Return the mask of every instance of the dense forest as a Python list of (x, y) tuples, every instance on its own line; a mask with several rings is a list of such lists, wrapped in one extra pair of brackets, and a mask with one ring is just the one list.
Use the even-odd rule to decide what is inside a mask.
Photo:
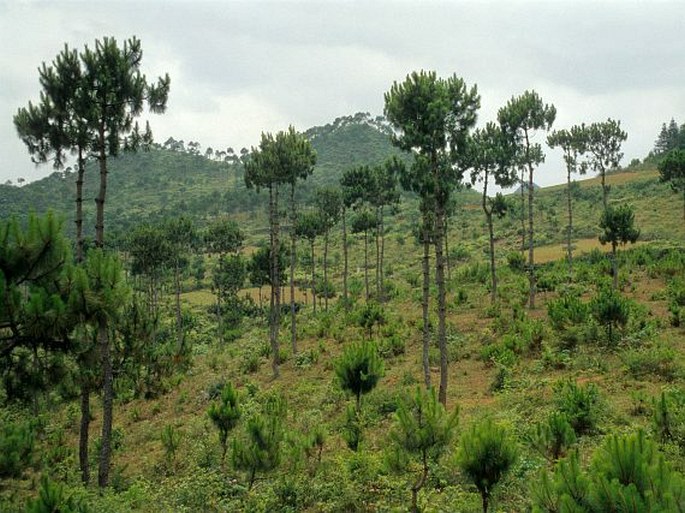
[[(387, 87), (383, 117), (361, 112), (300, 133), (293, 128), (263, 134), (257, 147), (216, 149), (173, 137), (155, 143), (151, 128), (135, 123), (144, 108), (163, 116), (173, 76), (149, 81), (142, 71), (140, 41), (105, 38), (83, 51), (66, 48), (40, 71), (40, 102), (19, 109), (13, 121), (32, 158), (55, 171), (36, 183), (0, 186), (0, 510), (29, 512), (234, 511), (685, 512), (685, 125), (665, 122), (650, 154), (621, 168), (624, 133), (618, 120), (580, 120), (572, 128), (556, 126), (556, 108), (531, 90), (512, 96), (491, 121), (478, 119), (481, 97), (476, 85), (421, 70)], [(537, 188), (534, 180), (549, 148), (560, 148), (566, 184)], [(494, 186), (516, 192), (493, 194)]]

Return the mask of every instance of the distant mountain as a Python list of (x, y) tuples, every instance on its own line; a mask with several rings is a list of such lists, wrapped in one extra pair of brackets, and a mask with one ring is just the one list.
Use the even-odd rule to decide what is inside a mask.
[[(225, 213), (232, 214), (263, 212), (263, 198), (258, 198), (257, 193), (246, 189), (243, 179), (243, 167), (239, 158), (217, 159), (214, 153), (202, 152), (198, 142), (184, 144), (158, 146), (150, 151), (122, 155), (110, 161), (106, 214), (110, 233), (117, 232), (124, 233), (139, 223), (172, 215), (186, 214), (200, 221)], [(364, 112), (352, 116), (342, 117), (327, 125), (308, 129), (306, 133), (317, 153), (317, 166), (300, 193), (305, 199), (317, 186), (337, 184), (345, 169), (362, 164), (379, 164), (389, 157), (401, 153), (390, 144), (391, 129), (382, 117), (373, 117)], [(47, 177), (24, 186), (0, 185), (0, 216), (25, 218), (29, 212), (43, 213), (50, 209), (63, 214), (67, 221), (73, 220), (75, 184), (76, 173), (68, 171), (53, 173)], [(99, 180), (96, 160), (87, 164), (84, 192), (85, 228), (88, 234), (93, 231), (95, 206), (94, 202)], [(73, 233), (73, 223), (67, 222), (67, 231)]]

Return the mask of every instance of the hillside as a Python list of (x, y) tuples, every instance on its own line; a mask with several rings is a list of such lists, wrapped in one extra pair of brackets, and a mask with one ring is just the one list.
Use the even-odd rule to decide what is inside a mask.
[[(106, 213), (109, 225), (114, 233), (124, 233), (136, 224), (173, 215), (186, 214), (202, 224), (205, 219), (219, 215), (261, 212), (263, 207), (255, 192), (246, 190), (243, 180), (243, 170), (238, 161), (229, 164), (206, 158), (197, 152), (173, 151), (158, 146), (149, 151), (121, 155), (110, 162)], [(305, 200), (317, 186), (337, 184), (344, 169), (363, 164), (376, 165), (398, 152), (390, 143), (387, 128), (366, 114), (335, 119), (331, 125), (310, 128), (306, 133), (317, 153), (317, 165), (311, 179), (306, 182), (299, 193)], [(66, 219), (73, 219), (73, 199), (75, 191), (75, 172), (54, 172), (47, 177), (24, 186), (0, 185), (0, 212), (3, 217), (12, 215), (23, 218), (31, 211), (41, 214), (50, 209), (63, 214)], [(88, 234), (93, 231), (94, 201), (99, 181), (97, 162), (91, 161), (87, 164), (84, 191), (85, 226)], [(68, 222), (67, 228), (71, 234), (74, 226)]]
[[(266, 312), (258, 307), (259, 289), (244, 287), (238, 295), (255, 299), (229, 307), (232, 321), (219, 340), (211, 279), (215, 256), (191, 255), (208, 267), (205, 276), (184, 275), (181, 299), (189, 354), (176, 353), (172, 280), (167, 276), (159, 291), (161, 317), (158, 336), (143, 355), (162, 355), (157, 374), (145, 375), (143, 363), (117, 377), (112, 485), (106, 492), (81, 486), (77, 473), (78, 399), (72, 382), (44, 397), (44, 411), (34, 416), (29, 406), (0, 408), (0, 420), (35, 430), (34, 448), (21, 475), (0, 480), (0, 510), (20, 511), (27, 498), (36, 496), (41, 474), (63, 483), (68, 496), (82, 499), (97, 513), (162, 512), (405, 512), (422, 465), (396, 457), (398, 410), (422, 385), (421, 249), (414, 234), (419, 215), (416, 200), (405, 196), (398, 209), (388, 216), (385, 243), (386, 302), (382, 307), (364, 298), (364, 235), (349, 235), (349, 305), (340, 302), (343, 262), (341, 230), (335, 228), (328, 250), (329, 275), (335, 294), (328, 310), (313, 311), (308, 281), (313, 263), (321, 274), (323, 245), (319, 239), (313, 262), (306, 244), (299, 245), (296, 277), (298, 354), (290, 348), (290, 323), (284, 315), (280, 328), (281, 376), (272, 378)], [(486, 230), (477, 191), (459, 192), (448, 230), (449, 259), (447, 289), (448, 410), (459, 415), (453, 436), (418, 496), (422, 512), (481, 512), (480, 494), (458, 464), (464, 438), (472, 427), (489, 418), (505, 429), (516, 450), (516, 462), (497, 488), (490, 512), (530, 512), (535, 488), (544, 472), (553, 472), (556, 457), (578, 452), (585, 477), (597, 466), (612, 435), (623, 436), (644, 430), (669, 463), (670, 467), (685, 473), (685, 231), (680, 200), (649, 168), (609, 175), (610, 203), (634, 205), (641, 234), (638, 245), (620, 248), (618, 308), (624, 316), (614, 325), (602, 320), (600, 307), (612, 274), (606, 248), (597, 242), (601, 192), (597, 177), (574, 183), (575, 264), (573, 277), (569, 279), (562, 243), (566, 221), (566, 186), (536, 189), (535, 214), (539, 298), (536, 309), (526, 309), (528, 278), (518, 260), (520, 217), (517, 194), (509, 195), (510, 212), (495, 223), (499, 302), (491, 305)], [(157, 149), (144, 153), (122, 156), (113, 163), (108, 210), (113, 231), (123, 231), (143, 221), (184, 212), (199, 221), (228, 212), (247, 232), (249, 246), (265, 235), (264, 198), (244, 189), (240, 168), (186, 153)], [(307, 132), (320, 157), (315, 173), (302, 193), (304, 201), (315, 186), (335, 183), (347, 166), (378, 162), (393, 153), (384, 125), (365, 117), (343, 119)], [(385, 369), (376, 387), (362, 398), (356, 418), (351, 416), (356, 401), (342, 390), (335, 369), (346, 349), (362, 340), (374, 343)], [(71, 211), (72, 176), (54, 175), (32, 185), (0, 190), (1, 208), (24, 216), (28, 208)], [(261, 415), (271, 409), (279, 410), (274, 436), (280, 453), (251, 474), (238, 455)], [(228, 382), (236, 388), (242, 416), (229, 434), (225, 461), (216, 427), (207, 412)], [(92, 397), (91, 456), (94, 471), (102, 417), (99, 398)], [(430, 346), (428, 357), (433, 385), (439, 380), (439, 350)], [(572, 431), (559, 436), (553, 418)], [(373, 275), (374, 246), (371, 242), (369, 274)], [(554, 456), (555, 435), (564, 438)], [(135, 284), (142, 291), (148, 284), (142, 277)], [(436, 286), (430, 283), (431, 299), (436, 300)], [(91, 197), (95, 180), (89, 177)]]

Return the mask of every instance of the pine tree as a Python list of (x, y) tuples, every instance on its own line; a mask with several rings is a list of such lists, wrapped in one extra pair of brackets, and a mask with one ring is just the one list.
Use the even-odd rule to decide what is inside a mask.
[(274, 377), (279, 377), (279, 352), (278, 331), (280, 323), (280, 286), (281, 266), (279, 261), (280, 249), (280, 225), (278, 205), (279, 186), (285, 183), (290, 183), (299, 176), (307, 175), (315, 162), (315, 154), (309, 141), (291, 127), (285, 132), (278, 132), (275, 137), (271, 134), (262, 134), (259, 148), (254, 148), (245, 162), (245, 180), (247, 188), (267, 188), (269, 192), (269, 216), (271, 259), (270, 342), (272, 350), (272, 368)]
[(627, 134), (620, 127), (620, 121), (616, 121), (609, 118), (606, 122), (598, 122), (590, 124), (586, 129), (585, 134), (585, 147), (587, 152), (590, 156), (589, 167), (601, 177), (603, 207), (605, 211), (608, 207), (608, 199), (609, 187), (606, 183), (606, 176), (607, 172), (614, 170), (618, 167), (623, 155), (621, 151), (621, 145), (627, 138)]
[(440, 376), (439, 399), (446, 406), (447, 398), (448, 364), (446, 338), (446, 293), (444, 247), (444, 225), (446, 217), (446, 208), (453, 190), (462, 181), (467, 165), (466, 145), (469, 131), (474, 127), (480, 102), (476, 86), (468, 88), (463, 80), (455, 76), (440, 80), (434, 72), (413, 72), (401, 83), (395, 82), (389, 91), (385, 93), (385, 115), (397, 131), (392, 140), (394, 145), (418, 158), (419, 164), (414, 170), (426, 172), (429, 176), (409, 181), (413, 188), (430, 197), (428, 202), (433, 208), (433, 241), (435, 253), (435, 277), (438, 290), (438, 324), (437, 337), (440, 350)]
[(586, 150), (586, 144), (587, 132), (584, 125), (579, 126), (575, 125), (568, 130), (563, 129), (554, 131), (547, 137), (547, 144), (552, 148), (558, 147), (562, 149), (567, 172), (567, 203), (568, 215), (567, 238), (567, 253), (569, 268), (569, 279), (571, 279), (573, 271), (572, 243), (573, 231), (572, 200), (571, 174), (576, 172), (582, 175), (586, 173), (587, 163), (580, 160)]
[(600, 220), (600, 226), (602, 232), (599, 236), (599, 240), (602, 245), (610, 243), (612, 251), (612, 264), (613, 286), (615, 290), (618, 289), (618, 269), (617, 246), (635, 243), (640, 235), (640, 231), (634, 227), (634, 212), (631, 206), (623, 204), (617, 207), (611, 206), (605, 209)]
[(219, 439), (222, 450), (222, 454), (221, 461), (223, 466), (228, 446), (228, 435), (235, 427), (241, 416), (241, 412), (238, 399), (238, 395), (236, 391), (229, 382), (223, 387), (218, 401), (210, 405), (207, 413), (219, 432)]
[[(532, 137), (537, 130), (549, 131), (556, 117), (556, 108), (552, 105), (544, 104), (539, 95), (534, 91), (527, 91), (518, 97), (514, 97), (503, 107), (498, 112), (498, 120), (504, 133), (516, 147), (516, 155), (515, 160), (523, 175), (524, 170), (528, 170), (528, 182), (526, 186), (528, 194), (528, 270), (530, 287), (529, 296), (529, 306), (532, 310), (535, 305), (536, 283), (534, 251), (534, 193), (535, 185), (533, 179), (535, 167), (544, 162), (545, 158), (541, 145), (533, 142)], [(522, 180), (522, 195), (524, 185)]]
[(683, 219), (685, 222), (685, 144), (682, 149), (677, 149), (670, 152), (666, 155), (664, 159), (659, 162), (658, 166), (661, 181), (669, 183), (673, 191), (682, 195), (683, 199)]
[(493, 198), (488, 195), (488, 187), (491, 179), (497, 185), (504, 188), (512, 186), (516, 181), (515, 169), (512, 165), (514, 155), (500, 128), (493, 123), (487, 123), (483, 129), (476, 129), (469, 146), (469, 158), (472, 169), (471, 178), (472, 185), (479, 181), (483, 182), (482, 207), (488, 227), (491, 282), (491, 303), (495, 304), (497, 296), (497, 283), (495, 257), (495, 243), (493, 221), (493, 216), (503, 217), (506, 211), (506, 203), (502, 195), (498, 194)]
[(341, 388), (354, 396), (356, 400), (356, 410), (361, 410), (361, 397), (374, 389), (384, 372), (383, 362), (378, 354), (376, 345), (372, 342), (361, 342), (348, 345), (341, 356), (335, 363), (335, 372)]
[(413, 483), (411, 487), (412, 495), (412, 512), (419, 512), (417, 501), (418, 494), (426, 484), (428, 479), (430, 468), (437, 465), (446, 448), (452, 439), (458, 420), (458, 407), (451, 414), (447, 413), (441, 403), (439, 403), (433, 388), (426, 391), (417, 388), (415, 394), (411, 400), (401, 402), (395, 416), (395, 425), (390, 434), (393, 445), (393, 450), (390, 454), (391, 462), (394, 467), (402, 469), (408, 465), (407, 458), (416, 458), (420, 469), (418, 478)]
[(474, 425), (462, 436), (458, 456), (458, 464), (461, 470), (475, 485), (481, 496), (483, 513), (487, 513), (489, 508), (495, 487), (516, 462), (518, 455), (517, 449), (506, 429), (494, 423), (490, 419), (486, 420)]

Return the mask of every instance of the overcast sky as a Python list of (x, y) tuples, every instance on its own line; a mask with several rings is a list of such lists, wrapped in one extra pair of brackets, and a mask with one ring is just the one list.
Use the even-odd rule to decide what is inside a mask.
[[(12, 118), (18, 108), (39, 97), (38, 68), (42, 61), (51, 62), (66, 43), (78, 50), (104, 36), (115, 36), (120, 42), (134, 34), (141, 39), (144, 52), (142, 69), (150, 79), (168, 71), (172, 81), (167, 113), (150, 118), (156, 139), (162, 142), (169, 137), (199, 141), (203, 148), (249, 147), (258, 143), (261, 131), (279, 131), (291, 124), (301, 131), (359, 111), (382, 114), (384, 92), (415, 69), (435, 70), (441, 77), (455, 73), (469, 84), (477, 83), (482, 99), (479, 124), (494, 119), (499, 108), (511, 97), (531, 88), (557, 107), (556, 128), (568, 127), (576, 123), (619, 119), (628, 135), (623, 163), (647, 155), (663, 122), (672, 118), (685, 123), (685, 2), (621, 1), (606, 2), (442, 1), (303, 1), (126, 2), (0, 1), (0, 180), (34, 180), (52, 172), (50, 165), (34, 166), (13, 127)], [(565, 180), (561, 156), (548, 152), (547, 162), (535, 178), (542, 186)]]

